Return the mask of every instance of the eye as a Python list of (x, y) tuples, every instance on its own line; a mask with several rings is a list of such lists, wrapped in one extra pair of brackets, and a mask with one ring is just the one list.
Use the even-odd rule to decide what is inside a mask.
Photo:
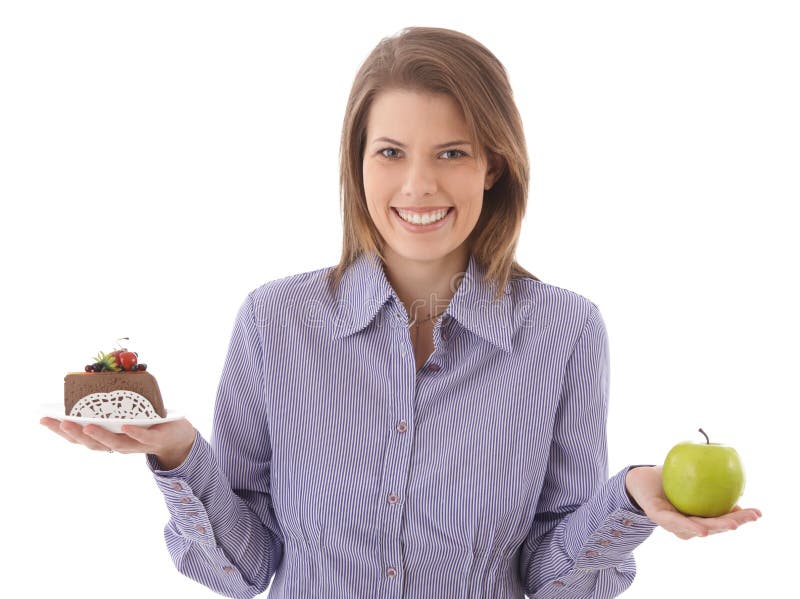
[(389, 151), (398, 151), (394, 148), (385, 148), (381, 150), (379, 150), (379, 154), (387, 158), (393, 158), (393, 156), (386, 156), (384, 153), (384, 152)]
[[(396, 148), (387, 147), (387, 148), (380, 149), (378, 153), (382, 156), (386, 158), (393, 159), (396, 157), (394, 156), (387, 155), (383, 153), (388, 151), (395, 152), (399, 152)], [(466, 152), (460, 150), (454, 149), (450, 149), (442, 152), (444, 154), (451, 152), (455, 152), (459, 154), (456, 158), (467, 156)], [(447, 160), (451, 160), (455, 158), (451, 158)]]
[(466, 153), (460, 150), (454, 149), (450, 149), (452, 150), (446, 150), (442, 153), (455, 152), (456, 152), (460, 154), (462, 156), (457, 156), (459, 157), (468, 155)]

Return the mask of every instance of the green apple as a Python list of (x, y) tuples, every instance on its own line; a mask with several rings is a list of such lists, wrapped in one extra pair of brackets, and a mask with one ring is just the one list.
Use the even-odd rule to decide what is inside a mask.
[(706, 438), (705, 444), (686, 441), (677, 444), (669, 451), (662, 468), (662, 483), (665, 494), (670, 502), (677, 510), (686, 515), (706, 517), (716, 517), (730, 512), (743, 492), (745, 484), (745, 474), (740, 458), (736, 450), (729, 446), (710, 442), (703, 429), (698, 429)]

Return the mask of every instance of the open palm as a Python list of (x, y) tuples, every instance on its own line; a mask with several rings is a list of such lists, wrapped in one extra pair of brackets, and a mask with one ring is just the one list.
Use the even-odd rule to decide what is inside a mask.
[(687, 516), (678, 511), (669, 501), (664, 492), (661, 479), (662, 465), (653, 467), (640, 467), (630, 470), (626, 482), (628, 490), (650, 520), (684, 540), (697, 536), (703, 537), (720, 532), (735, 530), (744, 523), (755, 521), (762, 516), (761, 510), (753, 508), (743, 509), (736, 504), (729, 513), (716, 517)]

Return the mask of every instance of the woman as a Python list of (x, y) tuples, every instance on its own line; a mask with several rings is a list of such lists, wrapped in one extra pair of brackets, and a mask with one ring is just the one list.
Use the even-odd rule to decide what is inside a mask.
[(738, 508), (719, 518), (684, 517), (663, 496), (659, 466), (631, 465), (609, 478), (607, 468), (608, 343), (598, 306), (579, 294), (544, 283), (515, 263), (514, 256), (526, 203), (529, 166), (521, 123), (503, 67), (487, 49), (465, 34), (443, 29), (411, 28), (380, 42), (359, 70), (351, 93), (343, 129), (341, 176), (344, 230), (342, 256), (338, 265), (269, 282), (250, 293), (239, 310), (218, 391), (210, 444), (185, 420), (112, 434), (96, 426), (43, 420), (53, 431), (93, 449), (144, 453), (171, 513), (164, 537), (179, 571), (227, 597), (252, 597), (269, 587), (277, 597), (570, 597), (614, 597), (630, 586), (635, 574), (633, 551), (659, 525), (683, 539), (729, 530), (761, 516), (759, 510)]

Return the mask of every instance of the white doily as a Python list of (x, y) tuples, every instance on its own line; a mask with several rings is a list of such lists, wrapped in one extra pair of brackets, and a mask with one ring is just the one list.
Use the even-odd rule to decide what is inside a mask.
[(140, 394), (127, 390), (114, 390), (107, 393), (103, 392), (93, 393), (82, 398), (73, 406), (69, 416), (107, 419), (111, 418), (132, 419), (145, 419), (160, 418), (149, 401)]

